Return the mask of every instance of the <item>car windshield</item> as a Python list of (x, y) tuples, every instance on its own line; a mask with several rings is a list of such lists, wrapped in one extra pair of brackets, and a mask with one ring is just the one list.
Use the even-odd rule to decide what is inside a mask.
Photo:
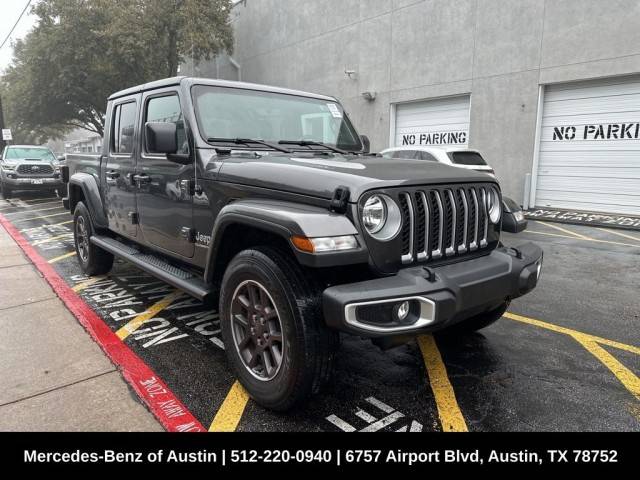
[(454, 152), (450, 154), (450, 158), (454, 164), (472, 166), (485, 166), (488, 164), (486, 162), (480, 154), (476, 152), (466, 152), (463, 151), (459, 152)]
[(200, 133), (211, 142), (218, 142), (224, 139), (256, 139), (273, 143), (287, 142), (287, 148), (296, 149), (296, 144), (307, 149), (316, 142), (347, 151), (362, 151), (360, 139), (340, 105), (336, 102), (292, 95), (243, 89), (197, 85), (193, 89), (193, 97)]
[(6, 159), (24, 159), (37, 160), (56, 161), (56, 157), (52, 153), (51, 151), (45, 148), (15, 147), (9, 147), (7, 150)]

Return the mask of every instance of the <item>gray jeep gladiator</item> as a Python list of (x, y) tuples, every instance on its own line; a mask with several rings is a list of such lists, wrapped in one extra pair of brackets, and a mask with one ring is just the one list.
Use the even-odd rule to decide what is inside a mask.
[(245, 83), (181, 77), (157, 81), (115, 93), (108, 100), (102, 155), (69, 155), (62, 174), (69, 187), (64, 204), (73, 214), (77, 258), (86, 275), (104, 274), (110, 270), (115, 255), (204, 302), (218, 301), (219, 320), (229, 364), (252, 398), (274, 411), (290, 409), (329, 380), (340, 331), (371, 339), (385, 348), (424, 333), (446, 329), (461, 332), (479, 329), (499, 320), (511, 300), (529, 292), (538, 284), (543, 251), (531, 242), (511, 249), (500, 243), (503, 215), (500, 187), (494, 178), (478, 172), (411, 160), (390, 160), (368, 152), (368, 140), (358, 135), (339, 102), (333, 97)]

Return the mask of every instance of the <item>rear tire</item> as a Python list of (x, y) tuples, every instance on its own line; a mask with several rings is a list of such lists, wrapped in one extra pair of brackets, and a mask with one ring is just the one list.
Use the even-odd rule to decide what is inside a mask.
[(447, 329), (443, 330), (443, 333), (447, 335), (452, 334), (469, 334), (489, 326), (498, 321), (503, 315), (509, 306), (511, 301), (505, 301), (497, 307), (489, 311), (474, 316), (460, 322)]
[(338, 335), (326, 327), (322, 318), (321, 289), (314, 285), (295, 261), (281, 251), (270, 247), (259, 247), (242, 251), (233, 258), (225, 272), (222, 283), (219, 308), (222, 333), (228, 360), (234, 373), (253, 399), (262, 406), (277, 411), (289, 410), (312, 394), (317, 393), (330, 377)]
[(90, 238), (93, 234), (94, 230), (88, 210), (83, 202), (79, 202), (76, 206), (74, 213), (74, 241), (78, 260), (84, 273), (90, 276), (104, 274), (108, 272), (112, 269), (114, 258), (112, 254), (98, 247), (90, 242)]

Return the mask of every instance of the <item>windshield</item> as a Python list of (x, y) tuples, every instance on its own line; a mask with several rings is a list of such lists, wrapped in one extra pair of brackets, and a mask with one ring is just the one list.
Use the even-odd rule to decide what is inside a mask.
[(449, 155), (451, 159), (454, 164), (472, 166), (486, 166), (487, 164), (483, 158), (479, 153), (475, 152), (454, 152)]
[(9, 147), (7, 150), (6, 159), (19, 159), (42, 160), (51, 161), (55, 162), (56, 158), (49, 149), (41, 148), (33, 148), (13, 147)]
[(197, 85), (193, 89), (194, 102), (199, 129), (205, 139), (257, 139), (274, 143), (282, 141), (302, 141), (319, 142), (349, 151), (361, 151), (362, 147), (359, 137), (338, 103), (329, 101), (291, 95), (243, 89)]

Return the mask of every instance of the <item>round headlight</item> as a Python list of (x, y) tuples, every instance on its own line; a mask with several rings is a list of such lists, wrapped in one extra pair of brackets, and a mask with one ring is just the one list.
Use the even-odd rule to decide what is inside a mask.
[(399, 233), (402, 223), (402, 218), (399, 206), (393, 199), (386, 195), (382, 194), (377, 194), (368, 198), (364, 204), (362, 210), (362, 222), (368, 234), (377, 240), (382, 241), (387, 241), (392, 239)]
[(380, 231), (384, 227), (387, 217), (387, 208), (386, 203), (379, 195), (374, 195), (367, 200), (363, 208), (362, 215), (363, 224), (370, 234), (374, 234)]
[(500, 221), (501, 215), (501, 203), (500, 196), (496, 188), (489, 188), (487, 196), (487, 209), (490, 221), (494, 224), (496, 224)]

